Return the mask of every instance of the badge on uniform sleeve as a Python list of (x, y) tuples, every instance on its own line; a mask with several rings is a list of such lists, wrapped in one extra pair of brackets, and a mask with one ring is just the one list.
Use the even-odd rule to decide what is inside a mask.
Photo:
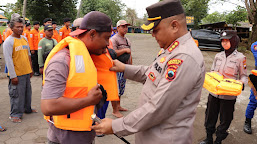
[(173, 67), (168, 67), (167, 71), (166, 76), (165, 76), (168, 81), (172, 81), (174, 78), (175, 80), (176, 74), (177, 69)]
[(179, 44), (179, 42), (178, 41), (174, 41), (168, 49), (169, 52), (173, 51)]
[(257, 45), (255, 45), (253, 46), (255, 51), (257, 51)]
[(62, 36), (62, 32), (60, 32), (60, 36)]
[(148, 75), (149, 79), (151, 79), (153, 82), (156, 78), (153, 72), (150, 72)]
[(183, 60), (179, 59), (170, 59), (167, 64), (168, 66), (171, 65), (176, 65), (180, 66), (182, 64)]
[(243, 62), (244, 69), (246, 69), (246, 57)]
[(38, 50), (42, 49), (42, 46), (40, 46), (39, 45)]
[(43, 38), (43, 34), (41, 32), (40, 34), (40, 38)]

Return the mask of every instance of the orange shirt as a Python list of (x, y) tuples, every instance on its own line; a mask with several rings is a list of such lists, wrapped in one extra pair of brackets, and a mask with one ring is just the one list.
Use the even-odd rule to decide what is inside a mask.
[(67, 26), (63, 26), (59, 31), (60, 39), (59, 38), (60, 41), (66, 37), (70, 35), (69, 34), (71, 31), (71, 29), (66, 27)]
[(26, 28), (23, 32), (23, 35), (27, 38), (28, 42), (29, 40), (30, 31), (27, 29)]
[(60, 41), (60, 37), (58, 31), (57, 30), (53, 30), (53, 34), (52, 38), (56, 40), (58, 43)]
[(2, 44), (2, 36), (0, 31), (0, 44)]
[(35, 29), (33, 29), (30, 31), (29, 42), (30, 50), (38, 50), (38, 42), (39, 44), (38, 37), (39, 31)]
[(13, 33), (11, 29), (9, 27), (4, 30), (4, 35), (3, 33), (4, 37), (4, 40)]
[(38, 41), (39, 41), (45, 37), (44, 29), (40, 30), (42, 31), (39, 31), (38, 37)]

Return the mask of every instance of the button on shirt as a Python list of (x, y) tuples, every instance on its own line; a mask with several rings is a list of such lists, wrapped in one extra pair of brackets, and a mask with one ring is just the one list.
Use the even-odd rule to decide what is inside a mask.
[[(224, 78), (239, 80), (240, 80), (245, 84), (247, 84), (248, 80), (247, 74), (246, 63), (246, 57), (241, 53), (236, 50), (234, 52), (227, 57), (226, 58), (225, 51), (216, 54), (211, 70), (211, 71), (215, 71), (218, 72), (224, 76)], [(238, 97), (234, 96), (216, 95), (212, 93), (213, 96), (223, 99), (235, 99)]]
[(140, 97), (138, 108), (126, 116), (112, 121), (112, 129), (117, 135), (124, 136), (135, 133), (135, 144), (166, 144), (170, 143), (179, 144), (192, 144), (192, 132), (196, 109), (200, 99), (202, 88), (205, 76), (205, 70), (203, 56), (193, 40), (189, 32), (176, 40), (178, 43), (177, 47), (173, 48), (169, 48), (160, 52), (154, 62), (149, 66), (143, 66), (125, 65), (124, 77), (144, 84)]

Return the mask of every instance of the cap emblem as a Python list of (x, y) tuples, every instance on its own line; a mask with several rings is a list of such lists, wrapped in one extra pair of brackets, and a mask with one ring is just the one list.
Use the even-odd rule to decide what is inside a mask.
[(222, 36), (226, 36), (227, 34), (228, 33), (224, 32), (223, 31)]

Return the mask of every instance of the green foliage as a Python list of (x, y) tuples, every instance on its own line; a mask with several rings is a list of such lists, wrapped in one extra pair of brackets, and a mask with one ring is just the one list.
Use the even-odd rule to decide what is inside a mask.
[(198, 28), (199, 26), (199, 24), (202, 19), (203, 18), (207, 16), (208, 8), (208, 4), (210, 0), (181, 0), (181, 2), (185, 10), (186, 15), (189, 16), (194, 16), (194, 28)]
[(4, 23), (3, 22), (2, 26), (6, 26), (8, 24)]
[(127, 8), (126, 13), (126, 19), (128, 23), (129, 23), (133, 26), (136, 24), (137, 14), (135, 10), (136, 9)]
[(112, 20), (113, 26), (116, 26), (117, 21), (121, 19), (122, 17), (122, 11), (125, 5), (119, 0), (82, 0), (82, 8), (80, 13), (80, 17), (82, 17), (86, 14), (91, 11), (99, 11), (104, 13), (109, 16)]
[(225, 14), (220, 14), (220, 13), (216, 11), (213, 13), (208, 15), (204, 18), (202, 20), (202, 24), (216, 23), (217, 22), (225, 21)]
[(4, 13), (5, 17), (7, 17), (10, 21), (11, 16), (14, 12), (14, 10), (13, 10), (15, 6), (15, 4), (9, 3), (6, 4), (6, 10), (5, 8)]
[(238, 26), (238, 22), (242, 21), (246, 21), (247, 19), (247, 13), (246, 9), (241, 7), (237, 7), (237, 9), (232, 11), (225, 16), (226, 23), (231, 24), (234, 26), (232, 27)]
[[(74, 20), (76, 15), (77, 10), (76, 9), (76, 5), (78, 0), (27, 0), (27, 6), (26, 13), (26, 17), (32, 20), (31, 22), (34, 21), (39, 21), (42, 25), (43, 23), (44, 18), (51, 18), (59, 24), (63, 24), (63, 19), (67, 17), (68, 17)], [(15, 4), (11, 9), (14, 12), (16, 12), (20, 14), (22, 13), (23, 0), (18, 0)]]

